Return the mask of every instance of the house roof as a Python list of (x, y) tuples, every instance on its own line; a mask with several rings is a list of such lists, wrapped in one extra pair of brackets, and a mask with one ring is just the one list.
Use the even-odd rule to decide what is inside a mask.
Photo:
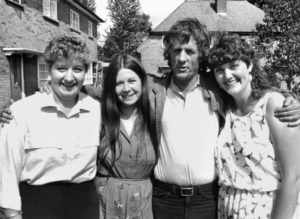
[(96, 22), (101, 23), (99, 22), (103, 23), (105, 21), (98, 16), (92, 11), (84, 5), (78, 1), (70, 0), (65, 0), (69, 3), (87, 15), (91, 18), (95, 20)]
[(181, 19), (189, 17), (193, 17), (198, 19), (199, 21), (207, 26), (208, 31), (214, 32), (216, 31), (241, 32), (254, 32), (256, 23), (262, 22), (264, 17), (264, 11), (245, 0), (227, 0), (227, 9), (226, 14), (219, 14), (215, 12), (214, 5), (215, 1), (211, 0), (186, 0), (153, 30), (151, 34), (163, 34), (167, 32), (175, 22)]

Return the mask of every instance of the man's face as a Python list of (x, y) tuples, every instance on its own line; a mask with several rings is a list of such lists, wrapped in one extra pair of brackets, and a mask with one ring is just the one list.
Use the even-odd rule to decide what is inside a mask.
[(194, 78), (195, 78), (198, 73), (199, 65), (199, 61), (198, 59), (199, 55), (197, 46), (196, 42), (193, 37), (191, 37), (188, 43), (186, 43), (180, 44), (179, 42), (174, 44), (172, 49), (170, 51), (171, 62), (171, 66), (173, 73), (173, 78), (175, 83), (182, 83), (186, 84), (190, 82)]

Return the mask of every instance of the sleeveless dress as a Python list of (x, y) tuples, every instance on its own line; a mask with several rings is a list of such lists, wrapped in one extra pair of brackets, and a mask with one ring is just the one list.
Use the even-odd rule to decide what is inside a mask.
[[(219, 178), (220, 191), (219, 189), (218, 218), (223, 219), (244, 219), (248, 218), (259, 219), (265, 219), (270, 218), (274, 199), (276, 195), (276, 191), (279, 187), (281, 178), (272, 143), (270, 137), (269, 128), (266, 119), (266, 105), (271, 94), (271, 91), (261, 98), (251, 112), (244, 116), (238, 116), (234, 114), (229, 110), (226, 115), (224, 128), (221, 132), (218, 139), (215, 154), (216, 165)], [(293, 219), (300, 218), (298, 215), (299, 207), (297, 208)]]

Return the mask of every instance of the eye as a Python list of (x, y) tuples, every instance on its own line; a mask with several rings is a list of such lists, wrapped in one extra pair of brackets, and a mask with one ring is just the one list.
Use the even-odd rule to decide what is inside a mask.
[(56, 69), (60, 72), (64, 72), (68, 69), (65, 67), (57, 67)]
[(180, 48), (174, 48), (172, 52), (172, 53), (176, 54), (180, 53), (182, 49)]
[(191, 49), (187, 49), (186, 52), (187, 54), (191, 55), (196, 54), (196, 51)]
[(129, 83), (132, 83), (136, 82), (136, 79), (133, 78), (128, 80)]
[(83, 71), (84, 71), (84, 67), (78, 66), (80, 67), (74, 67), (73, 70), (75, 73), (79, 73)]
[(215, 74), (220, 74), (224, 72), (225, 71), (221, 68), (216, 68), (214, 71)]
[(119, 86), (123, 84), (122, 82), (118, 81), (116, 82), (116, 86)]

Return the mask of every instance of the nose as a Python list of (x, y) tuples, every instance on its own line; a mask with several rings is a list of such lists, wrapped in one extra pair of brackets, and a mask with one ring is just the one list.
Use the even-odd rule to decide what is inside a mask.
[(185, 51), (182, 50), (178, 55), (178, 60), (181, 62), (185, 62), (186, 60), (186, 55)]
[(128, 83), (124, 83), (123, 88), (123, 92), (127, 92), (130, 91), (130, 87)]
[(67, 81), (73, 81), (74, 79), (74, 73), (72, 69), (73, 68), (69, 68), (65, 73), (64, 80)]
[(225, 68), (224, 73), (224, 77), (227, 79), (232, 77), (232, 70), (228, 68)]

